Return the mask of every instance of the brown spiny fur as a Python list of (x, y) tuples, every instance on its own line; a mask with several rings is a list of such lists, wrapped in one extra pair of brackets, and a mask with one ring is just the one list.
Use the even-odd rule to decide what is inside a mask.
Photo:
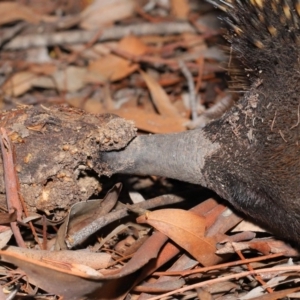
[(124, 149), (118, 152), (103, 153), (102, 159), (109, 166), (108, 173), (117, 172), (165, 176), (203, 185), (215, 191), (257, 222), (266, 227), (279, 236), (295, 242), (300, 246), (300, 46), (300, 15), (300, 1), (284, 0), (223, 0), (218, 6), (228, 14), (224, 19), (229, 27), (226, 36), (230, 43), (232, 57), (239, 61), (239, 67), (231, 70), (232, 79), (236, 86), (244, 82), (243, 76), (248, 78), (248, 88), (244, 94), (229, 111), (218, 120), (213, 121), (203, 128), (181, 133), (165, 135), (139, 136)]
[(222, 147), (205, 166), (205, 171), (213, 189), (244, 212), (282, 237), (296, 241), (300, 244), (300, 1), (284, 0), (233, 0), (218, 6), (226, 11), (227, 15), (224, 19), (229, 28), (226, 37), (230, 42), (232, 55), (240, 61), (240, 67), (238, 71), (232, 70), (233, 81), (244, 82), (240, 79), (241, 73), (249, 79), (250, 87), (232, 109), (225, 114), (221, 119), (213, 122), (204, 128), (207, 135), (220, 143)]

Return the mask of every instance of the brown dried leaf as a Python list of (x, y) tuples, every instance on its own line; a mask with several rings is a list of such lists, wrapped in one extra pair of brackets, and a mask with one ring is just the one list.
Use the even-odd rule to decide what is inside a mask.
[(182, 119), (179, 113), (176, 109), (171, 103), (169, 98), (167, 94), (164, 90), (155, 79), (148, 74), (142, 71), (140, 71), (141, 74), (147, 85), (152, 97), (152, 99), (159, 113), (164, 116)]
[(13, 263), (25, 271), (31, 283), (49, 292), (63, 296), (67, 299), (79, 300), (84, 296), (101, 287), (104, 283), (102, 282), (103, 276), (92, 268), (82, 264), (63, 261), (55, 257), (58, 252), (40, 251), (29, 249), (13, 247), (10, 246), (4, 250), (0, 250), (1, 260)]
[(162, 116), (154, 113), (149, 112), (143, 109), (141, 109), (134, 107), (129, 108), (122, 108), (111, 112), (114, 113), (126, 119), (130, 119), (134, 121), (135, 125), (138, 129), (152, 133), (167, 133), (180, 132), (185, 131), (185, 127), (182, 122), (178, 118)]
[(188, 19), (188, 16), (190, 8), (189, 5), (188, 0), (171, 0), (171, 5), (172, 15), (173, 15), (178, 18), (183, 19)]
[[(90, 63), (88, 69), (89, 73), (86, 81), (94, 82), (92, 81), (100, 81), (107, 80), (114, 81), (119, 80), (127, 76), (138, 69), (139, 65), (131, 62), (125, 59), (118, 56), (111, 54), (109, 54), (97, 60)], [(133, 55), (140, 55), (144, 54), (147, 50), (147, 46), (139, 39), (133, 36), (127, 36), (121, 40), (118, 44), (117, 48), (120, 50)]]
[(17, 216), (16, 211), (15, 209), (12, 213), (0, 213), (0, 223), (1, 225), (6, 224), (13, 222), (17, 220)]
[[(89, 253), (83, 257), (79, 257), (80, 261), (76, 263), (73, 262), (73, 251), (41, 251), (30, 249), (24, 249), (11, 246), (4, 250), (0, 250), (1, 260), (15, 264), (25, 272), (29, 279), (29, 282), (51, 293), (58, 294), (68, 300), (91, 299), (99, 299), (100, 294), (102, 299), (124, 299), (123, 294), (124, 296), (134, 283), (138, 275), (136, 271), (145, 266), (148, 262), (156, 257), (163, 243), (156, 239), (156, 242), (151, 241), (150, 243), (146, 241), (138, 250), (133, 257), (123, 268), (117, 269), (103, 269), (99, 272), (92, 268), (82, 260), (86, 259), (97, 262), (103, 257), (103, 261), (107, 265), (110, 255), (101, 253)], [(79, 251), (81, 256), (85, 252)], [(75, 261), (79, 258), (75, 258)], [(120, 289), (120, 286), (124, 287)]]
[(270, 254), (271, 253), (279, 253), (281, 252), (285, 254), (283, 255), (290, 256), (299, 256), (299, 250), (298, 252), (296, 248), (294, 248), (290, 245), (280, 240), (268, 239), (263, 240), (265, 239), (258, 240), (254, 239), (254, 240), (248, 242), (249, 247), (250, 249), (254, 249), (266, 255)]
[(205, 266), (214, 265), (217, 256), (215, 254), (216, 248), (214, 238), (209, 238), (204, 236), (206, 228), (206, 220), (192, 212), (178, 209), (164, 209), (148, 213), (137, 218), (137, 222), (142, 223), (147, 223), (166, 235), (187, 251), (202, 264)]
[(29, 70), (34, 73), (36, 74), (45, 75), (51, 75), (55, 73), (57, 71), (58, 67), (58, 66), (52, 63), (42, 63), (40, 64), (33, 64), (29, 66)]

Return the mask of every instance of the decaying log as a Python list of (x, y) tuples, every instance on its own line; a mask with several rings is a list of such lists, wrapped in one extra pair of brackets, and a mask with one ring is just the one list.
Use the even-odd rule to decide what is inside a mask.
[[(96, 115), (88, 114), (80, 110), (63, 107), (55, 107), (47, 108), (43, 106), (37, 107), (22, 107), (14, 110), (1, 113), (0, 126), (5, 128), (13, 145), (15, 158), (15, 167), (20, 185), (20, 190), (29, 211), (42, 211), (65, 210), (75, 202), (87, 200), (91, 195), (96, 194), (102, 189), (99, 180), (99, 175), (105, 174), (105, 168), (99, 159), (99, 151), (115, 150), (125, 147), (130, 140), (136, 135), (136, 130), (131, 122), (110, 114), (102, 115)], [(2, 159), (0, 157), (0, 205), (6, 206)]]

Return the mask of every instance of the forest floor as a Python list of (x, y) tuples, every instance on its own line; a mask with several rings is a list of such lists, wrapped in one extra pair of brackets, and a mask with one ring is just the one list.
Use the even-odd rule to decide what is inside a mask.
[[(6, 148), (10, 156), (3, 155), (0, 188), (0, 286), (0, 300), (9, 299), (205, 299), (227, 300), (236, 299), (300, 299), (299, 274), (300, 268), (297, 263), (298, 252), (289, 245), (275, 238), (263, 229), (245, 220), (214, 193), (197, 186), (154, 176), (98, 176), (101, 172), (80, 169), (76, 164), (84, 151), (98, 151), (87, 147), (83, 134), (101, 124), (101, 134), (105, 137), (112, 123), (119, 128), (126, 128), (126, 136), (118, 136), (119, 148), (136, 134), (133, 123), (139, 134), (155, 134), (179, 132), (205, 126), (209, 122), (219, 117), (234, 104), (237, 96), (228, 90), (226, 68), (227, 58), (222, 49), (226, 42), (221, 36), (220, 12), (202, 0), (58, 0), (49, 1), (28, 0), (0, 1), (0, 87), (1, 124), (0, 141), (2, 154)], [(73, 154), (61, 157), (57, 147), (62, 142), (63, 151)], [(117, 115), (134, 123), (124, 121), (113, 116)], [(58, 156), (60, 160), (60, 169), (56, 168)]]

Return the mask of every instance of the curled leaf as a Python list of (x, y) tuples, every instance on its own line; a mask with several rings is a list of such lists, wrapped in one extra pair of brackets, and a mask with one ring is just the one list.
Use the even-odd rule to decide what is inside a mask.
[(216, 249), (214, 238), (205, 237), (206, 220), (192, 212), (178, 209), (164, 209), (148, 213), (145, 215), (138, 217), (137, 220), (140, 223), (147, 223), (166, 235), (180, 246), (187, 251), (204, 266), (214, 265), (219, 258), (215, 253)]

